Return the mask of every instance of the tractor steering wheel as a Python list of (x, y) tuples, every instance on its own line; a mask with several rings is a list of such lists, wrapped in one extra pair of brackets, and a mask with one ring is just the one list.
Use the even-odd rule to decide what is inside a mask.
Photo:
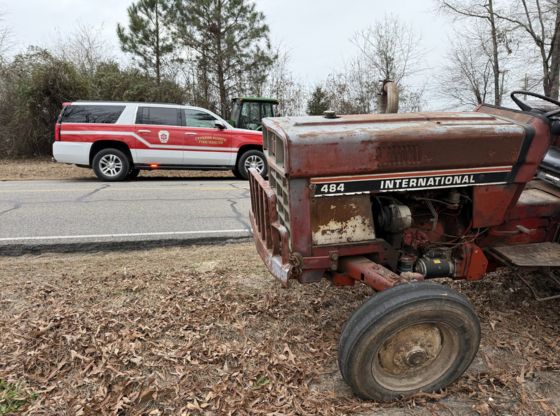
[(535, 109), (530, 106), (515, 96), (519, 94), (530, 96), (541, 99), (548, 102), (553, 104), (559, 107), (558, 109), (554, 110), (544, 113), (544, 117), (550, 118), (556, 115), (560, 114), (560, 101), (558, 101), (540, 94), (535, 93), (527, 91), (514, 91), (510, 94), (512, 99), (518, 106), (522, 111), (531, 111)]

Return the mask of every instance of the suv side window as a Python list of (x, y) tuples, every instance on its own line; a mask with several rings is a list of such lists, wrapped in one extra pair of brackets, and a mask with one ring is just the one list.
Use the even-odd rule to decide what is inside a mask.
[(190, 109), (186, 109), (185, 114), (186, 126), (190, 127), (211, 128), (215, 128), (215, 122), (218, 120), (214, 116), (206, 112), (198, 110)]
[(177, 126), (181, 126), (181, 112), (178, 108), (162, 107), (156, 107), (140, 106), (138, 109), (136, 119), (136, 124), (162, 125)]
[(79, 123), (95, 123), (112, 124), (116, 122), (126, 107), (123, 105), (70, 105), (65, 108), (62, 114), (60, 122)]

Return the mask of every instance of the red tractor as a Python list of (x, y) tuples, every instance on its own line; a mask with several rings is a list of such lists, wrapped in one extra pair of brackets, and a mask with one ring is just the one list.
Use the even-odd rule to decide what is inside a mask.
[[(511, 97), (521, 110), (481, 105), (472, 112), (391, 114), (337, 116), (330, 111), (323, 117), (289, 117), (264, 119), (263, 127), (264, 148), (270, 170), (267, 182), (253, 170), (250, 180), (252, 205), (250, 214), (257, 250), (270, 272), (286, 286), (291, 278), (305, 284), (327, 277), (336, 285), (350, 285), (359, 280), (379, 292), (363, 304), (346, 322), (339, 341), (338, 360), (342, 376), (356, 394), (364, 399), (391, 400), (423, 391), (438, 391), (461, 376), (471, 363), (479, 348), (480, 328), (478, 317), (467, 299), (446, 286), (425, 282), (431, 278), (446, 277), (476, 281), (500, 266), (516, 267), (519, 277), (531, 284), (528, 276), (538, 272), (559, 284), (560, 262), (560, 150), (560, 102), (529, 92), (514, 92)], [(548, 109), (531, 105), (519, 98), (527, 95), (548, 102)]]

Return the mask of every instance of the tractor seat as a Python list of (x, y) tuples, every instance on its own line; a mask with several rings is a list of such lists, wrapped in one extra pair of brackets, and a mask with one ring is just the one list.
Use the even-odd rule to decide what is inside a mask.
[(560, 188), (560, 147), (551, 147), (545, 156), (541, 164), (537, 173), (537, 177), (550, 183)]

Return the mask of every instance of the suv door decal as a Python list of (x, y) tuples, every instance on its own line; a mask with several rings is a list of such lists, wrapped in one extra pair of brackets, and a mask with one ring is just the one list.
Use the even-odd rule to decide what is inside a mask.
[[(184, 109), (182, 113), (185, 135), (185, 144), (190, 145), (196, 148), (203, 148), (208, 149), (209, 153), (205, 155), (189, 149), (185, 149), (184, 154), (184, 162), (189, 165), (201, 165), (207, 163), (214, 165), (222, 165), (229, 166), (234, 164), (236, 158), (234, 154), (239, 150), (232, 147), (232, 141), (226, 130), (220, 129), (215, 123), (220, 120), (214, 115), (201, 109)], [(219, 149), (233, 149), (229, 151), (224, 151)]]
[(169, 131), (165, 130), (160, 130), (158, 133), (158, 137), (161, 143), (166, 144), (169, 140), (170, 135)]

